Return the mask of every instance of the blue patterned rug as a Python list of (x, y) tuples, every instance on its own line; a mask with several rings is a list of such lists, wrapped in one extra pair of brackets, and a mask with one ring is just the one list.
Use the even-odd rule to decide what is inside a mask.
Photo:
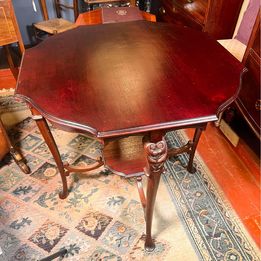
[[(187, 154), (182, 154), (172, 161), (168, 161), (166, 165), (168, 170), (167, 174), (162, 177), (167, 186), (176, 208), (179, 209), (179, 215), (184, 224), (189, 235), (202, 260), (259, 260), (258, 255), (256, 255), (254, 249), (248, 241), (246, 236), (242, 230), (242, 224), (239, 225), (240, 222), (224, 197), (220, 192), (211, 177), (209, 171), (202, 160), (200, 160), (198, 155), (195, 161), (196, 173), (191, 174), (185, 170), (182, 166), (186, 166), (188, 159)], [(184, 140), (182, 133), (170, 133), (168, 136), (168, 146), (171, 147), (182, 143)]]
[[(192, 175), (183, 168), (187, 161), (187, 156), (183, 155), (173, 158), (166, 163), (167, 173), (163, 176), (158, 195), (153, 226), (153, 234), (156, 241), (156, 250), (151, 253), (144, 252), (144, 223), (143, 212), (140, 205), (136, 186), (133, 179), (125, 179), (107, 172), (102, 168), (93, 172), (89, 175), (72, 175), (69, 180), (71, 193), (65, 201), (58, 198), (59, 189), (61, 185), (60, 178), (51, 155), (33, 121), (29, 118), (21, 122), (10, 131), (10, 136), (25, 157), (32, 172), (28, 175), (23, 174), (8, 155), (1, 164), (0, 173), (0, 247), (2, 252), (0, 260), (38, 260), (51, 254), (65, 247), (68, 251), (63, 260), (172, 260), (178, 261), (189, 260), (259, 260), (259, 254), (257, 249), (230, 207), (215, 185), (207, 168), (199, 157), (194, 160), (198, 171)], [(77, 165), (84, 165), (93, 161), (99, 151), (99, 144), (94, 140), (81, 134), (66, 133), (52, 128), (56, 140), (62, 155), (62, 159)], [(167, 134), (167, 141), (169, 146), (177, 146), (184, 142), (182, 131)]]

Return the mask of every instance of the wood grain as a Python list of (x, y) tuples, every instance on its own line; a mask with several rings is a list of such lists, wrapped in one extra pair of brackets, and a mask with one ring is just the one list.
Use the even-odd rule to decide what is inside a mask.
[(58, 124), (79, 130), (83, 130), (99, 137), (108, 137), (131, 134), (161, 129), (169, 129), (217, 120), (216, 114), (225, 106), (234, 100), (240, 85), (240, 78), (243, 68), (239, 62), (207, 34), (188, 28), (144, 21), (130, 22), (91, 26), (82, 26), (47, 39), (36, 47), (27, 51), (24, 57), (16, 94), (31, 104), (48, 119)]

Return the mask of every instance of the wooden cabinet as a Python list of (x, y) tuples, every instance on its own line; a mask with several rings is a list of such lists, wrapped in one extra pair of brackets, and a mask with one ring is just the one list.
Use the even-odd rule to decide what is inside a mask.
[(242, 84), (242, 88), (239, 95), (238, 99), (236, 100), (236, 104), (239, 110), (249, 125), (256, 135), (260, 140), (260, 111), (261, 107), (260, 92), (260, 61), (261, 63), (260, 54), (260, 14), (259, 14), (254, 25), (247, 49), (244, 57), (243, 62), (248, 71), (243, 78)]
[(216, 39), (227, 39), (232, 37), (236, 24), (243, 0), (164, 0), (161, 7), (159, 11), (159, 20), (176, 24), (180, 24), (192, 27), (207, 32), (211, 35)]

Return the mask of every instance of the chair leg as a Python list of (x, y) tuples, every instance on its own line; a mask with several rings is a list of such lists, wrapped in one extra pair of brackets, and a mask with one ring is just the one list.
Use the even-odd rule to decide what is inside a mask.
[(25, 174), (29, 174), (30, 172), (30, 171), (29, 167), (25, 164), (24, 159), (20, 153), (21, 152), (19, 152), (12, 147), (10, 149), (10, 153), (18, 166)]
[[(29, 174), (30, 172), (30, 170), (28, 166), (26, 165), (22, 156), (13, 146), (8, 136), (3, 124), (1, 120), (0, 121), (0, 129), (1, 143), (0, 143), (2, 147), (1, 146), (1, 151), (3, 150), (4, 154), (6, 152), (10, 152), (10, 153), (19, 167), (25, 174)], [(2, 156), (4, 155), (2, 154), (1, 154)]]
[(60, 4), (60, 0), (56, 0), (54, 1), (55, 3), (56, 14), (58, 18), (61, 18), (61, 13)]
[(10, 51), (8, 45), (4, 45), (4, 49), (7, 59), (10, 69), (15, 79), (17, 79), (19, 70), (17, 69), (19, 68), (15, 67)]
[(79, 15), (79, 11), (78, 0), (73, 0), (74, 16), (75, 22), (76, 20)]
[(136, 6), (136, 0), (130, 0), (130, 5), (132, 6)]

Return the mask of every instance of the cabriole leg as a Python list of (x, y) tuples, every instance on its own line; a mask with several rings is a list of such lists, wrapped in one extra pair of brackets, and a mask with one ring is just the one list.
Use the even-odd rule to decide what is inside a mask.
[(52, 154), (58, 168), (62, 181), (63, 188), (59, 195), (60, 199), (65, 199), (68, 195), (68, 189), (65, 171), (64, 168), (61, 158), (61, 157), (54, 139), (52, 134), (46, 121), (39, 113), (38, 111), (32, 108), (31, 107), (31, 111), (33, 115), (33, 119), (35, 120), (38, 127), (46, 143)]
[(147, 191), (147, 199), (145, 211), (146, 225), (146, 232), (145, 249), (148, 251), (153, 251), (155, 247), (155, 243), (154, 243), (151, 235), (151, 231), (153, 215), (154, 208), (156, 196), (159, 184), (161, 174), (164, 172), (164, 164), (167, 158), (167, 145), (163, 137), (162, 140), (155, 143), (147, 142), (143, 145), (146, 153), (148, 166), (145, 169), (145, 174), (148, 178)]

